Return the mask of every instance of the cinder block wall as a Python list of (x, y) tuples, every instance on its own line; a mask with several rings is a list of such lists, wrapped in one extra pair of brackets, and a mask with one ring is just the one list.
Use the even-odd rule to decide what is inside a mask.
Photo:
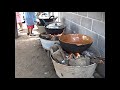
[(17, 24), (16, 18), (15, 20), (15, 38), (19, 37), (18, 36)]
[(61, 23), (62, 21), (66, 26), (65, 34), (66, 33), (79, 33), (91, 36), (93, 38), (94, 42), (92, 45), (96, 47), (97, 49), (98, 47), (99, 53), (100, 51), (102, 57), (105, 57), (105, 12), (60, 12)]

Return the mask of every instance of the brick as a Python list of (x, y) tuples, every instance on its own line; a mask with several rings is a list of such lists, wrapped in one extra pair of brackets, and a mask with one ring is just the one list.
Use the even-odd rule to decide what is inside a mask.
[(87, 16), (87, 12), (78, 12), (78, 14), (83, 16)]
[(75, 14), (71, 15), (71, 20), (76, 23), (79, 24), (80, 24), (81, 17), (77, 15), (73, 15)]
[(98, 41), (98, 48), (103, 51), (105, 51), (105, 38), (104, 38), (101, 36), (99, 36)]
[(73, 17), (74, 19), (74, 14), (70, 13), (66, 13), (64, 12), (63, 14), (66, 19), (71, 20), (72, 20)]
[(99, 20), (102, 20), (102, 12), (88, 12), (88, 17)]
[(91, 45), (96, 46), (97, 46), (98, 36), (97, 34), (92, 32), (93, 31), (87, 30), (86, 31), (86, 35), (90, 36), (90, 38), (91, 36), (93, 40), (93, 44)]
[(72, 13), (69, 13), (63, 12), (63, 18), (67, 19), (74, 22), (78, 24), (80, 24), (80, 21), (81, 17)]
[(67, 15), (68, 17), (68, 13), (64, 12), (63, 11), (62, 16), (63, 18), (67, 18), (68, 19)]
[(105, 23), (100, 22), (95, 20), (93, 20), (92, 30), (99, 34), (103, 36), (105, 36)]
[(89, 29), (91, 29), (92, 19), (82, 17), (81, 24), (83, 26)]

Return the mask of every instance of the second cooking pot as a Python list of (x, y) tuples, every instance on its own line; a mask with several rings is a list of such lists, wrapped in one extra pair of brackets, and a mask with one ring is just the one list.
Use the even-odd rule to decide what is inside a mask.
[(65, 28), (65, 27), (62, 23), (58, 22), (56, 22), (51, 24), (50, 24), (45, 27), (47, 33), (50, 34), (54, 35), (61, 34)]
[(42, 26), (46, 26), (47, 24), (52, 22), (56, 20), (58, 18), (53, 17), (55, 16), (52, 16), (48, 17), (40, 17), (39, 19), (42, 25)]

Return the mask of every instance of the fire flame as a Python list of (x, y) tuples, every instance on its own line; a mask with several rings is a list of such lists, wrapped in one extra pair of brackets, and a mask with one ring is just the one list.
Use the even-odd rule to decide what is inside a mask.
[(79, 59), (80, 55), (79, 53), (75, 53), (77, 59), (78, 57)]
[[(70, 53), (67, 57), (69, 60), (72, 59), (73, 53)], [(79, 53), (75, 53), (75, 55), (76, 57), (74, 58), (79, 58), (80, 56), (80, 54)]]

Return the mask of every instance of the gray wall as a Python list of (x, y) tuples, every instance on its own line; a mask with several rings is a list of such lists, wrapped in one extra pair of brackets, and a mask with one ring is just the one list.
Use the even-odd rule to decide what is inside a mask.
[(17, 24), (16, 18), (15, 20), (15, 38), (19, 37), (18, 36)]
[(98, 47), (99, 53), (100, 51), (102, 57), (105, 57), (105, 12), (60, 12), (61, 23), (62, 21), (66, 26), (65, 34), (66, 33), (79, 33), (91, 36), (93, 38), (94, 42), (92, 45), (96, 47), (97, 49)]

